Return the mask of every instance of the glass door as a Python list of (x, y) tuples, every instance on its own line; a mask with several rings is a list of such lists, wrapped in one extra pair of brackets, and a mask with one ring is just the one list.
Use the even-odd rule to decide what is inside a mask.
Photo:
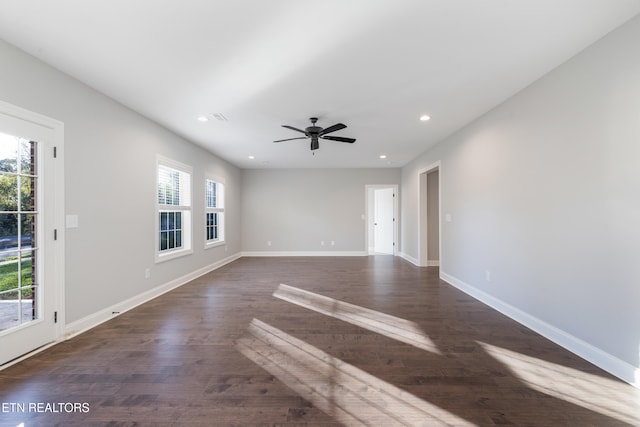
[(38, 265), (39, 249), (37, 243), (37, 228), (38, 222), (37, 199), (38, 175), (36, 159), (37, 146), (36, 142), (6, 134), (0, 132), (0, 331), (4, 331), (38, 319), (40, 315), (39, 300)]
[[(55, 193), (56, 185), (54, 143), (62, 135), (53, 128), (37, 123), (40, 116), (18, 109), (12, 110), (8, 104), (0, 103), (0, 366), (36, 349), (56, 340), (58, 336), (56, 302), (59, 298), (59, 281), (56, 274), (58, 253), (64, 249), (58, 244), (55, 224), (61, 216), (56, 207)], [(23, 118), (19, 117), (23, 113), (28, 115)]]

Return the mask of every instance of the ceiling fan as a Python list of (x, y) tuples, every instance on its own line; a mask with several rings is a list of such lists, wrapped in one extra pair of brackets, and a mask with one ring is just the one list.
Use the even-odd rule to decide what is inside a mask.
[(341, 123), (340, 123), (324, 128), (315, 125), (318, 119), (319, 118), (313, 117), (310, 120), (312, 125), (303, 130), (287, 125), (283, 125), (281, 126), (305, 134), (304, 136), (273, 141), (275, 143), (293, 140), (307, 139), (311, 138), (311, 143), (310, 147), (312, 151), (319, 148), (319, 139), (348, 143), (354, 143), (357, 139), (337, 136), (330, 136), (326, 134), (346, 128), (347, 126)]

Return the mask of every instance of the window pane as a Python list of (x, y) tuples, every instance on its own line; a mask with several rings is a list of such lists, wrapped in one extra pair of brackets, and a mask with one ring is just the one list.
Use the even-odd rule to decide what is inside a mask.
[(158, 203), (166, 205), (180, 205), (180, 171), (160, 165), (158, 168)]
[(180, 230), (176, 231), (175, 247), (182, 247), (182, 232), (183, 231)]
[(176, 212), (175, 215), (175, 228), (178, 229), (182, 229), (182, 213), (180, 212)]
[(217, 183), (214, 181), (210, 180), (206, 180), (207, 196), (207, 207), (209, 208), (213, 208), (217, 207)]
[(174, 230), (175, 228), (175, 212), (169, 212), (168, 215), (168, 229), (170, 230)]
[(161, 251), (169, 249), (168, 248), (168, 233), (166, 232), (161, 232), (160, 235), (160, 249)]
[(160, 230), (167, 230), (168, 228), (168, 216), (167, 212), (161, 212), (160, 215)]
[(171, 231), (168, 234), (168, 248), (171, 249), (175, 248), (175, 232)]

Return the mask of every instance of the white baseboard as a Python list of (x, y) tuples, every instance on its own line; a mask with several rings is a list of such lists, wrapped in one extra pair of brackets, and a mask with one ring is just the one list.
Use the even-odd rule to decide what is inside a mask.
[[(399, 256), (415, 265), (416, 266), (420, 267), (424, 267), (424, 266), (420, 264), (419, 260), (405, 253), (399, 251), (398, 256)], [(428, 267), (440, 266), (440, 261), (438, 260), (430, 260), (426, 262)]]
[(138, 306), (187, 283), (201, 276), (225, 265), (241, 257), (240, 252), (221, 260), (147, 291), (94, 313), (81, 319), (77, 320), (66, 325), (65, 330), (64, 339), (68, 339), (80, 334), (94, 327)]
[(367, 256), (367, 251), (247, 251), (242, 253), (242, 257), (306, 257), (329, 256), (343, 257), (348, 256)]
[(541, 335), (555, 343), (599, 367), (604, 370), (639, 389), (640, 387), (640, 367), (636, 367), (576, 337), (527, 313), (460, 280), (453, 276), (441, 271), (440, 278), (455, 287)]
[(420, 267), (419, 261), (416, 259), (403, 252), (399, 252), (396, 254), (400, 257), (413, 264), (416, 266)]

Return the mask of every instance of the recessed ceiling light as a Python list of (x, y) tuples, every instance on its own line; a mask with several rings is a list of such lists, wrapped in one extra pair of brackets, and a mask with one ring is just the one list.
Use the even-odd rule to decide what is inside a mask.
[(420, 121), (429, 121), (431, 117), (428, 115), (423, 115), (420, 117)]
[(207, 122), (210, 120), (205, 116), (199, 116), (197, 119), (198, 121), (203, 122)]
[(386, 159), (387, 157), (387, 156), (383, 154), (378, 157), (381, 159)]
[(252, 160), (255, 159), (255, 156), (251, 155), (249, 155), (248, 158)]

